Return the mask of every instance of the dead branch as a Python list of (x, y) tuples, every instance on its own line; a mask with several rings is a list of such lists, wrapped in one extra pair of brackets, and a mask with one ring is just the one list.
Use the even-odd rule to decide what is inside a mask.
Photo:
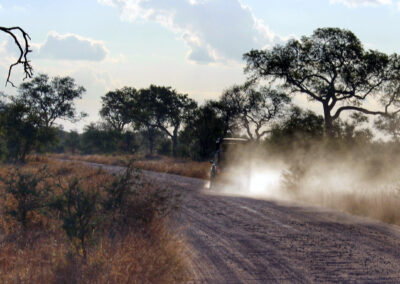
[[(28, 58), (28, 53), (33, 51), (30, 48), (29, 42), (31, 39), (29, 35), (22, 28), (18, 27), (10, 27), (8, 28), (0, 26), (0, 31), (4, 32), (12, 37), (20, 52), (19, 56), (16, 62), (10, 65), (6, 82), (6, 87), (9, 82), (14, 88), (15, 86), (10, 80), (10, 78), (13, 67), (19, 64), (22, 64), (24, 68), (25, 77), (24, 79), (33, 77), (33, 69)], [(18, 31), (22, 34), (23, 40), (19, 40), (16, 34)]]

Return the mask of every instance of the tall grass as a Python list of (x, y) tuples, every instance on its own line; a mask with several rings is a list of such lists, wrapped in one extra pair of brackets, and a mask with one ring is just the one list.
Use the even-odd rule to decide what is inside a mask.
[[(51, 187), (51, 194), (42, 200), (43, 206), (30, 210), (24, 222), (5, 211), (13, 208), (18, 211), (18, 197), (5, 189), (13, 183), (0, 184), (0, 257), (0, 278), (3, 283), (179, 283), (187, 280), (188, 275), (185, 244), (180, 236), (171, 232), (169, 219), (176, 205), (174, 195), (143, 180), (136, 182), (141, 178), (139, 174), (129, 175), (130, 181), (77, 163), (65, 163), (35, 159), (27, 165), (18, 169), (8, 166), (1, 166), (0, 173), (3, 181), (19, 178), (24, 175), (36, 175), (43, 164), (47, 164), (48, 174), (42, 184)], [(80, 227), (74, 222), (69, 224), (71, 230), (68, 234), (65, 222), (69, 208), (60, 211), (60, 198), (66, 194), (70, 183), (74, 179), (78, 181), (80, 189), (76, 192), (96, 192), (98, 199), (94, 204), (95, 210), (80, 214), (89, 214), (85, 220), (91, 223), (90, 230), (86, 235), (85, 254), (82, 246), (76, 244), (74, 237)], [(123, 200), (126, 210), (109, 209), (106, 205), (111, 197), (109, 191), (115, 186), (120, 186), (120, 190), (128, 191)], [(39, 192), (45, 188), (39, 182), (35, 189)], [(88, 202), (82, 194), (78, 200)]]
[(352, 148), (345, 147), (334, 149), (328, 145), (314, 143), (311, 151), (298, 151), (292, 152), (287, 162), (291, 166), (283, 175), (283, 190), (290, 198), (295, 200), (336, 209), (352, 214), (376, 219), (387, 223), (400, 225), (400, 178), (398, 167), (400, 160), (399, 149), (397, 145), (388, 144), (370, 145), (362, 145)]
[(134, 159), (137, 158), (131, 155), (81, 155), (59, 154), (52, 154), (50, 157), (62, 159), (91, 162), (96, 163), (113, 165), (126, 166), (130, 160), (135, 159), (134, 165), (135, 167), (146, 170), (165, 173), (174, 174), (190, 177), (205, 179), (209, 179), (210, 164), (207, 162), (198, 162), (184, 159), (182, 160), (165, 157), (159, 157), (156, 159), (144, 159), (142, 158)]

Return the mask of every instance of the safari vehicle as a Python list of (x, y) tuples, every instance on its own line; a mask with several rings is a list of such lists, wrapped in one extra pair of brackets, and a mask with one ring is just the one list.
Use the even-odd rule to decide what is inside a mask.
[(248, 139), (236, 138), (219, 138), (216, 142), (216, 152), (213, 160), (209, 161), (212, 164), (210, 172), (210, 188), (214, 187), (216, 181), (220, 181), (222, 176), (227, 173), (229, 169), (242, 162), (245, 154), (245, 146), (248, 145), (249, 141)]

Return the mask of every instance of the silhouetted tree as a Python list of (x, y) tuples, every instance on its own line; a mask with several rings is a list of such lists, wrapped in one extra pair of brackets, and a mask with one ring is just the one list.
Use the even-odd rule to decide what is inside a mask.
[(177, 155), (176, 150), (178, 143), (178, 132), (185, 116), (186, 116), (197, 107), (196, 103), (186, 95), (179, 94), (170, 87), (165, 87), (152, 85), (147, 89), (141, 89), (141, 96), (144, 102), (148, 112), (153, 117), (154, 123), (153, 125), (170, 137), (172, 141), (172, 152), (174, 157)]
[(80, 138), (78, 132), (74, 131), (70, 131), (72, 132), (67, 133), (65, 139), (64, 144), (66, 148), (66, 150), (70, 151), (74, 154), (77, 152), (80, 147)]
[(400, 133), (400, 117), (398, 113), (392, 115), (384, 117), (378, 117), (374, 122), (376, 128), (386, 134), (390, 135), (394, 141), (399, 141)]
[(257, 89), (253, 85), (248, 86), (234, 86), (224, 92), (219, 102), (226, 108), (233, 118), (237, 120), (239, 125), (246, 130), (246, 132), (250, 139), (258, 141), (271, 131), (272, 123), (283, 116), (286, 108), (290, 102), (290, 98), (285, 94), (267, 87), (261, 87)]
[(26, 155), (27, 155), (37, 146), (39, 142), (45, 140), (41, 136), (44, 134), (38, 126), (38, 117), (31, 113), (29, 107), (23, 104), (12, 102), (2, 106), (0, 113), (0, 125), (2, 138), (5, 140), (7, 151), (7, 158), (14, 162), (25, 162)]
[(224, 137), (226, 127), (224, 118), (218, 113), (218, 109), (215, 106), (215, 102), (209, 101), (202, 106), (192, 112), (187, 121), (184, 128), (179, 135), (182, 142), (187, 148), (188, 155), (197, 160), (202, 160), (210, 157), (216, 151), (216, 140), (221, 137)]
[(116, 152), (117, 150), (118, 141), (119, 137), (118, 132), (109, 129), (105, 129), (101, 124), (97, 125), (94, 123), (90, 123), (89, 125), (85, 126), (84, 130), (81, 136), (81, 149), (85, 154), (104, 153), (109, 153)]
[(53, 77), (50, 82), (48, 75), (40, 74), (28, 82), (21, 84), (19, 88), (19, 96), (15, 99), (28, 106), (31, 112), (35, 113), (39, 117), (41, 126), (48, 128), (52, 127), (56, 119), (60, 119), (69, 120), (74, 122), (87, 115), (83, 113), (78, 114), (75, 108), (74, 100), (81, 98), (85, 90), (82, 86), (77, 86), (71, 77)]
[[(13, 67), (19, 64), (23, 65), (25, 75), (25, 79), (27, 78), (31, 78), (33, 74), (33, 69), (28, 58), (28, 54), (32, 51), (29, 44), (30, 38), (28, 34), (22, 28), (18, 27), (0, 27), (0, 31), (5, 33), (12, 37), (19, 51), (19, 55), (17, 60), (12, 64), (10, 65), (6, 82), (6, 86), (9, 82), (13, 87), (14, 85), (10, 80), (10, 78)], [(18, 36), (18, 32), (22, 37), (22, 41)]]
[(298, 107), (293, 107), (290, 111), (288, 117), (284, 120), (275, 125), (272, 129), (270, 138), (269, 139), (272, 143), (281, 147), (287, 147), (292, 148), (299, 145), (299, 144), (303, 147), (310, 143), (314, 143), (322, 139), (323, 136), (324, 120), (322, 116), (318, 115), (311, 111), (304, 111)]
[(363, 103), (370, 97), (378, 95), (387, 81), (393, 79), (392, 71), (398, 60), (396, 54), (390, 57), (383, 53), (371, 50), (365, 51), (360, 41), (351, 31), (335, 28), (321, 28), (314, 31), (313, 35), (309, 37), (304, 36), (299, 40), (291, 39), (284, 45), (278, 45), (270, 50), (253, 50), (245, 54), (244, 58), (247, 62), (246, 72), (252, 73), (251, 79), (272, 79), (291, 92), (305, 95), (310, 99), (322, 104), (326, 132), (329, 136), (333, 136), (334, 128), (334, 123), (344, 111), (355, 111), (374, 115), (387, 113), (389, 106), (394, 104), (393, 96), (395, 92), (390, 93), (389, 99), (384, 101), (386, 108), (381, 111), (373, 111), (363, 107)]
[(124, 128), (130, 121), (128, 113), (129, 111), (129, 103), (132, 98), (136, 95), (137, 91), (135, 88), (125, 87), (124, 88), (113, 91), (108, 92), (105, 96), (102, 97), (102, 107), (100, 111), (101, 117), (111, 125), (113, 129), (119, 132), (123, 132)]
[[(196, 102), (189, 98), (187, 95), (179, 94), (170, 87), (166, 87), (151, 85), (149, 88), (140, 90), (137, 95), (131, 101), (129, 114), (132, 121), (136, 124), (137, 128), (144, 128), (148, 133), (148, 137), (150, 138), (154, 138), (156, 128), (171, 138), (172, 142), (172, 151), (174, 156), (178, 155), (176, 151), (178, 143), (178, 132), (186, 116), (195, 109), (197, 106)], [(152, 149), (153, 141), (149, 139), (150, 145)]]

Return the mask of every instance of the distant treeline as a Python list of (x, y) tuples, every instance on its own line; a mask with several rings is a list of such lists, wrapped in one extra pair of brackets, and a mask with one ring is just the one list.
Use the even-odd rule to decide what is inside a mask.
[[(299, 40), (293, 39), (267, 50), (252, 50), (245, 54), (247, 81), (244, 85), (235, 85), (225, 90), (217, 100), (210, 100), (200, 105), (186, 94), (182, 94), (170, 87), (151, 85), (147, 88), (126, 87), (109, 92), (102, 96), (101, 121), (87, 125), (81, 134), (61, 131), (54, 122), (58, 119), (77, 120), (86, 115), (75, 111), (74, 100), (80, 98), (86, 89), (76, 85), (73, 79), (69, 77), (51, 79), (46, 75), (38, 75), (28, 82), (21, 84), (18, 96), (3, 100), (0, 111), (0, 147), (4, 159), (23, 162), (27, 153), (48, 151), (61, 152), (65, 151), (84, 154), (122, 152), (149, 155), (159, 154), (203, 160), (209, 158), (215, 149), (215, 141), (221, 137), (245, 137), (257, 143), (280, 148), (307, 147), (316, 141), (328, 141), (343, 145), (369, 144), (373, 139), (372, 127), (383, 132), (386, 136), (397, 143), (400, 126), (399, 120), (400, 104), (400, 56), (396, 54), (388, 55), (375, 50), (365, 50), (359, 39), (351, 31), (335, 28), (317, 29), (311, 36), (304, 36)], [(294, 94), (321, 107), (322, 116), (294, 105), (291, 99)]]

